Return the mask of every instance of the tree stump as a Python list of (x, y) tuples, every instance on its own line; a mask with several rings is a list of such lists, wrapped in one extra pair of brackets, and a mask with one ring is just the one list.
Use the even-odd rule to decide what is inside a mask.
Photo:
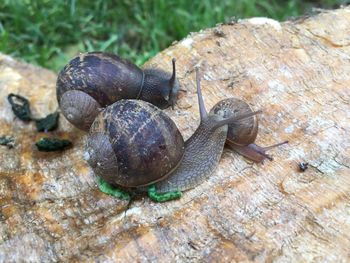
[[(165, 50), (148, 62), (170, 70), (172, 57), (176, 57), (179, 80), (183, 90), (174, 111), (170, 109), (166, 111), (176, 123), (185, 138), (189, 137), (200, 122), (196, 96), (194, 66), (201, 65), (203, 95), (208, 110), (221, 99), (234, 96), (246, 100), (254, 110), (263, 109), (257, 143), (264, 146), (289, 139), (290, 144), (273, 150), (274, 161), (256, 165), (226, 148), (218, 168), (210, 179), (195, 189), (185, 192), (181, 200), (165, 203), (153, 203), (147, 196), (130, 203), (99, 193), (92, 172), (82, 158), (86, 134), (76, 129), (61, 116), (58, 130), (47, 134), (35, 132), (34, 123), (25, 123), (15, 118), (6, 97), (10, 93), (17, 93), (30, 99), (33, 115), (43, 117), (57, 109), (55, 90), (56, 75), (50, 71), (16, 61), (5, 55), (0, 55), (0, 135), (14, 135), (16, 146), (12, 150), (0, 145), (0, 262), (38, 261), (177, 262), (263, 262), (267, 261), (286, 262), (310, 262), (314, 261), (341, 262), (350, 261), (350, 95), (350, 7), (332, 11), (325, 11), (315, 16), (282, 23), (266, 18), (254, 18), (222, 25), (193, 34)], [(35, 148), (34, 142), (48, 135), (72, 140), (75, 147), (60, 153), (41, 153)], [(302, 173), (297, 166), (301, 162), (309, 162), (309, 169)]]

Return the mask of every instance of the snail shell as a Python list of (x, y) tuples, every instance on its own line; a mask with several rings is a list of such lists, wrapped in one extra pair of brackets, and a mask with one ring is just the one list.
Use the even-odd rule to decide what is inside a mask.
[(165, 108), (175, 103), (179, 86), (178, 82), (175, 75), (175, 60), (173, 60), (173, 73), (171, 74), (159, 69), (146, 69), (144, 71), (135, 65), (113, 54), (98, 52), (91, 52), (89, 53), (81, 54), (70, 61), (59, 73), (56, 85), (58, 103), (64, 116), (74, 125), (83, 130), (89, 130), (94, 119), (101, 109), (121, 99), (139, 99), (148, 101), (161, 108)]
[(133, 187), (147, 185), (163, 179), (169, 175), (179, 165), (184, 153), (184, 142), (182, 137), (174, 122), (161, 110), (149, 103), (137, 100), (121, 100), (104, 109), (97, 117), (91, 127), (87, 143), (87, 151), (85, 157), (95, 173), (110, 184), (126, 187)]
[[(230, 148), (254, 162), (259, 163), (263, 163), (267, 159), (271, 161), (273, 160), (271, 156), (265, 153), (269, 150), (278, 146), (288, 143), (288, 141), (281, 142), (270, 146), (264, 147), (259, 146), (254, 143), (256, 139), (258, 131), (258, 119), (256, 115), (243, 119), (239, 121), (228, 125), (228, 129), (226, 143)], [(237, 98), (229, 98), (223, 100), (219, 102), (211, 109), (210, 114), (217, 114), (221, 112), (226, 118), (243, 114), (247, 114), (252, 112), (251, 108), (247, 103)]]
[[(254, 143), (257, 136), (258, 130), (258, 119), (256, 115), (243, 119), (238, 122), (232, 123), (228, 125), (228, 131), (226, 143), (232, 145), (239, 145), (244, 146), (249, 144)], [(229, 98), (220, 101), (214, 105), (209, 114), (217, 114), (221, 111), (225, 118), (232, 116), (237, 116), (239, 115), (253, 112), (248, 104), (242, 100), (235, 98)]]

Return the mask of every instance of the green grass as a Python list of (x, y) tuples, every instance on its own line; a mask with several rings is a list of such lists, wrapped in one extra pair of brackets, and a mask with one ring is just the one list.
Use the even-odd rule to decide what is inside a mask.
[(282, 1), (276, 0), (192, 0), (140, 0), (136, 1), (128, 0), (66, 0), (62, 1), (40, 0), (0, 0), (0, 52), (2, 52), (57, 71), (65, 65), (71, 57), (79, 52), (96, 50), (114, 52), (140, 65), (176, 40), (180, 40), (190, 32), (213, 26), (217, 23), (228, 21), (234, 18), (242, 18), (256, 16), (265, 16), (280, 20), (298, 16), (310, 11), (312, 6), (331, 8), (349, 1), (339, 0), (321, 0), (317, 1), (287, 0)]

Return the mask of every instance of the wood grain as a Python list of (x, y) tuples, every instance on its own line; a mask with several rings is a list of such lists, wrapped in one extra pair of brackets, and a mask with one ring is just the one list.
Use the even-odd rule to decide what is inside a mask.
[[(27, 124), (14, 118), (5, 96), (10, 93), (18, 93), (30, 99), (35, 116), (42, 117), (56, 110), (55, 86), (56, 76), (52, 72), (14, 60), (4, 55), (0, 55), (0, 135), (13, 135), (17, 145), (13, 150), (0, 146), (0, 261), (34, 261), (181, 262), (350, 262), (350, 107), (350, 8), (322, 12), (316, 16), (282, 23), (264, 18), (254, 18), (216, 27), (192, 34), (162, 52), (148, 62), (170, 70), (172, 57), (176, 57), (179, 80), (183, 90), (175, 110), (166, 110), (187, 139), (199, 123), (199, 113), (196, 100), (194, 66), (201, 64), (203, 96), (208, 110), (221, 99), (236, 96), (248, 102), (254, 110), (261, 109), (265, 112), (260, 117), (260, 128), (257, 141), (261, 146), (287, 140), (291, 143), (273, 151), (274, 161), (259, 165), (253, 164), (229, 150), (225, 150), (218, 169), (209, 180), (193, 190), (186, 192), (180, 200), (161, 204), (154, 203), (146, 197), (134, 201), (128, 209), (128, 203), (102, 194), (97, 190), (92, 173), (82, 158), (85, 134), (74, 128), (61, 116), (59, 130), (48, 135), (71, 139), (75, 147), (62, 153), (39, 153), (33, 142), (48, 134), (36, 133), (34, 124)], [(298, 162), (309, 162), (309, 169), (302, 173), (298, 169)]]

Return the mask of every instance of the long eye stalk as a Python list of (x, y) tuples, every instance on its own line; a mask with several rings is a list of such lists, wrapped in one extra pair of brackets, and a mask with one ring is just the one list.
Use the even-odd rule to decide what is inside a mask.
[(200, 68), (196, 67), (196, 78), (197, 92), (199, 108), (201, 121), (205, 120), (208, 116), (208, 114), (206, 110), (204, 102), (201, 91), (200, 80), (199, 69)]
[(248, 113), (230, 117), (227, 118), (216, 122), (215, 127), (214, 125), (213, 129), (216, 129), (224, 125), (233, 123), (249, 117), (262, 113), (262, 111), (260, 110), (257, 111)]
[(172, 109), (174, 109), (174, 104), (175, 98), (173, 98), (174, 96), (173, 92), (175, 84), (176, 76), (176, 64), (175, 66), (176, 59), (174, 58), (173, 57), (172, 62), (173, 70), (172, 75), (169, 81), (170, 88), (169, 93), (169, 101), (171, 105)]

